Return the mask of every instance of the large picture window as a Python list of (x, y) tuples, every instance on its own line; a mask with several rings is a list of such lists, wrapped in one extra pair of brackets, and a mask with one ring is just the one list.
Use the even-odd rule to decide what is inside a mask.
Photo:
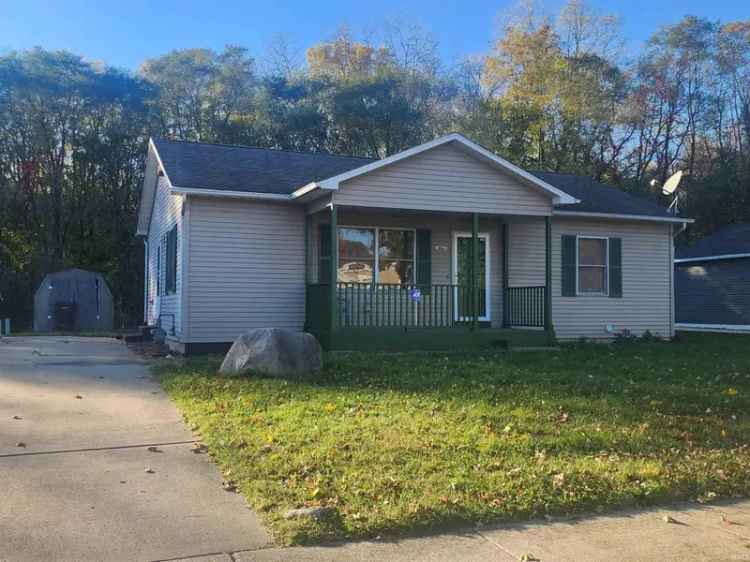
[(577, 252), (578, 292), (584, 294), (606, 294), (608, 282), (607, 259), (607, 238), (579, 237)]
[(340, 227), (338, 231), (338, 281), (356, 283), (408, 284), (414, 282), (415, 239), (413, 230), (397, 229)]
[(375, 245), (376, 233), (375, 229), (361, 228), (338, 228), (338, 282), (369, 283), (373, 282), (373, 277), (375, 269), (375, 260), (376, 252)]
[(414, 232), (410, 230), (392, 230), (380, 229), (378, 239), (378, 282), (386, 284), (402, 284), (413, 283), (414, 275)]

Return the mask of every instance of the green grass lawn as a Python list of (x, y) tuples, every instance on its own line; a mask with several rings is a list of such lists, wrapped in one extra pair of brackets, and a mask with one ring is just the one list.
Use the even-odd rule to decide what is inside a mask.
[[(750, 493), (750, 336), (684, 334), (678, 342), (571, 346), (560, 351), (474, 354), (329, 354), (324, 372), (311, 382), (218, 376), (216, 360), (189, 360), (182, 364), (157, 367), (163, 385), (201, 437), (224, 472), (268, 524), (280, 542), (305, 543), (331, 539), (405, 533), (458, 524), (607, 510), (619, 506), (687, 499), (707, 500)], [(282, 518), (289, 508), (316, 505), (335, 506), (335, 515), (320, 522)]]

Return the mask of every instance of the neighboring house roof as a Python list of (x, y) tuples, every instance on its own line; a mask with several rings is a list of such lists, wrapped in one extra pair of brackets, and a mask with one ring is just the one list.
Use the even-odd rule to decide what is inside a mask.
[(600, 183), (592, 178), (584, 176), (551, 172), (532, 171), (533, 174), (551, 184), (566, 192), (580, 200), (577, 204), (567, 206), (559, 211), (634, 215), (664, 218), (676, 218), (663, 207), (644, 198), (626, 192), (621, 189)]
[(675, 304), (676, 322), (682, 324), (731, 327), (750, 327), (750, 259), (735, 259), (697, 263), (684, 263), (675, 268)]
[(708, 258), (712, 260), (750, 257), (750, 223), (742, 223), (725, 226), (713, 234), (699, 240), (692, 245), (676, 248), (676, 261), (700, 261)]
[(173, 188), (203, 189), (288, 195), (298, 188), (312, 181), (322, 180), (370, 163), (373, 159), (320, 153), (304, 153), (280, 150), (176, 141), (160, 138), (153, 141), (162, 164)]

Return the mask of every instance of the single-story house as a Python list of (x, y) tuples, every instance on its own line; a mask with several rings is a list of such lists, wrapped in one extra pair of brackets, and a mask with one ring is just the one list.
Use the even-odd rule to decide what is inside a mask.
[(334, 155), (151, 139), (136, 231), (145, 240), (145, 322), (162, 326), (172, 347), (186, 353), (224, 349), (243, 331), (263, 326), (311, 331), (329, 349), (440, 349), (542, 343), (551, 339), (607, 339), (624, 330), (637, 335), (646, 331), (667, 338), (674, 334), (673, 287), (673, 238), (691, 220), (673, 216), (660, 206), (584, 177), (523, 170), (459, 134), (450, 134), (380, 160)]
[(676, 248), (675, 271), (675, 286), (676, 320), (678, 329), (716, 331), (750, 331), (750, 224), (735, 224), (723, 228), (691, 245)]

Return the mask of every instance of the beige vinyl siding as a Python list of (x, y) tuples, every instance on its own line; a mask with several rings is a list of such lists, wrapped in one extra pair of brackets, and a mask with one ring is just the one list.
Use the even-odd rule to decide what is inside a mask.
[[(433, 284), (453, 284), (452, 254), (453, 250), (453, 233), (458, 232), (471, 232), (471, 220), (465, 216), (422, 213), (394, 215), (381, 212), (339, 208), (337, 216), (338, 226), (388, 227), (430, 230), (432, 247), (431, 263)], [(487, 232), (490, 237), (491, 318), (493, 325), (500, 326), (502, 322), (502, 254), (501, 219), (483, 218), (480, 221), (480, 232)], [(318, 254), (319, 250), (318, 231), (318, 224), (330, 222), (328, 213), (320, 213), (313, 216), (310, 239), (312, 252), (310, 278), (314, 281), (318, 279)], [(429, 307), (429, 297), (424, 296), (424, 307)]]
[(448, 143), (367, 174), (344, 182), (334, 196), (335, 204), (379, 208), (394, 208), (427, 211), (473, 212), (524, 215), (549, 215), (551, 211), (551, 198), (522, 183), (516, 179), (467, 154)]
[[(673, 333), (672, 322), (671, 259), (672, 243), (671, 226), (666, 224), (629, 221), (598, 221), (557, 217), (552, 218), (552, 318), (557, 337), (563, 341), (583, 337), (596, 339), (612, 337), (605, 330), (607, 324), (613, 325), (617, 331), (626, 329), (639, 336), (647, 330), (663, 337), (671, 337)], [(622, 260), (623, 294), (622, 299), (599, 295), (561, 296), (561, 238), (563, 234), (588, 236), (617, 237), (622, 239)], [(541, 220), (536, 224), (512, 224), (510, 232), (510, 285), (544, 284), (544, 224)]]
[(508, 224), (509, 247), (508, 274), (508, 287), (541, 286), (545, 284), (545, 223), (543, 218), (530, 218)]
[[(182, 247), (183, 229), (182, 213), (183, 205), (183, 196), (170, 194), (168, 180), (164, 177), (158, 177), (158, 183), (156, 191), (148, 238), (149, 257), (148, 262), (149, 271), (148, 276), (147, 299), (147, 323), (153, 326), (160, 314), (163, 328), (170, 336), (174, 316), (174, 322), (177, 339), (181, 338), (183, 331), (181, 294), (183, 287), (183, 251)], [(166, 250), (163, 240), (163, 236), (177, 224), (178, 226), (176, 284), (176, 290), (174, 294), (166, 295), (164, 291), (166, 276)], [(161, 278), (162, 294), (160, 298), (160, 311), (156, 309), (157, 301), (157, 251), (161, 252)]]
[(189, 342), (229, 342), (245, 331), (253, 328), (274, 327), (301, 330), (304, 324), (305, 293), (304, 212), (302, 207), (286, 204), (190, 196), (189, 278), (190, 282), (189, 301), (187, 306), (190, 325)]

